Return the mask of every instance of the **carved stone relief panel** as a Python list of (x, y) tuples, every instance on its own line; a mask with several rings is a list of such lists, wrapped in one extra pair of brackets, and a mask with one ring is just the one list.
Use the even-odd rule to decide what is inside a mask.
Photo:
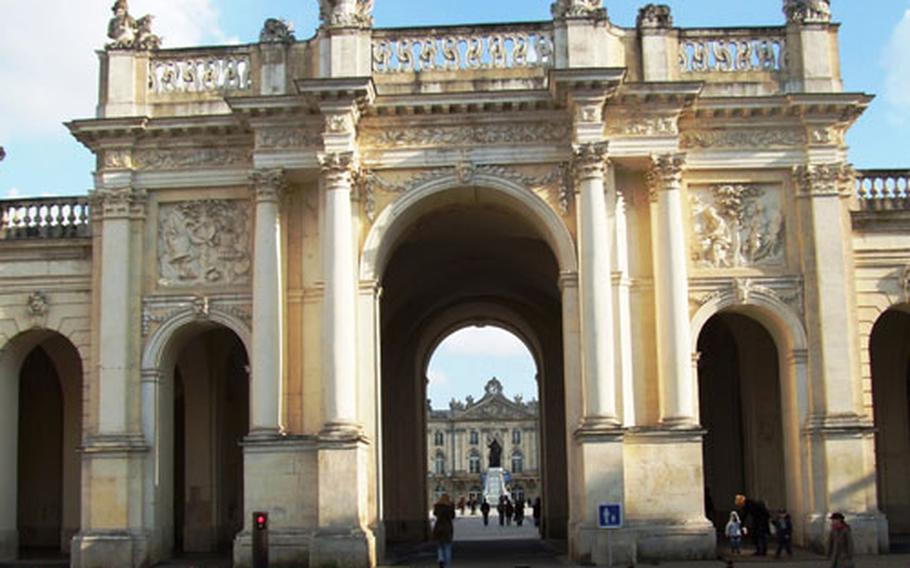
[(715, 185), (690, 187), (692, 224), (691, 255), (696, 266), (704, 268), (723, 268), (777, 266), (784, 265), (786, 260), (785, 239), (785, 217), (781, 204), (780, 189), (773, 186), (752, 184), (717, 184)]
[(250, 235), (251, 215), (249, 202), (241, 200), (201, 200), (161, 204), (159, 211), (158, 232), (158, 249), (159, 285), (171, 287), (183, 287), (203, 285), (247, 285), (251, 278), (251, 244)]

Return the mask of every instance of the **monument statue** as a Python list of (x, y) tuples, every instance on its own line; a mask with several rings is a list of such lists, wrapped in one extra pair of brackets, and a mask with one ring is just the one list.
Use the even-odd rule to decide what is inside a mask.
[(488, 446), (490, 450), (489, 457), (489, 468), (501, 468), (501, 457), (502, 449), (498, 441), (494, 439)]

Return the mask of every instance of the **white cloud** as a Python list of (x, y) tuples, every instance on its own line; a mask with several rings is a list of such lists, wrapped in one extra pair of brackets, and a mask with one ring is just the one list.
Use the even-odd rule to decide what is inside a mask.
[(883, 53), (883, 62), (886, 71), (884, 97), (892, 108), (894, 117), (899, 117), (901, 122), (905, 122), (910, 111), (910, 9), (908, 9), (893, 31)]
[(19, 189), (15, 187), (11, 187), (5, 194), (4, 198), (10, 199), (15, 198), (16, 198), (22, 195)]
[[(0, 37), (0, 103), (0, 140), (9, 140), (15, 137), (37, 137), (60, 131), (62, 122), (76, 118), (92, 117), (97, 100), (98, 60), (95, 50), (102, 48), (107, 41), (106, 32), (114, 0), (46, 0), (39, 2), (24, 2), (20, 0), (0, 0), (0, 11), (3, 15)], [(153, 30), (164, 38), (165, 48), (205, 43), (226, 43), (230, 41), (221, 30), (214, 0), (134, 0), (130, 6), (131, 15), (138, 16), (150, 13), (155, 15)]]
[(445, 339), (439, 347), (441, 353), (454, 356), (485, 356), (506, 358), (527, 355), (529, 350), (516, 336), (498, 327), (485, 326), (487, 327), (470, 327), (459, 330)]
[(438, 369), (430, 368), (427, 373), (427, 377), (431, 385), (437, 387), (446, 386), (450, 384), (450, 378), (447, 373), (443, 371)]

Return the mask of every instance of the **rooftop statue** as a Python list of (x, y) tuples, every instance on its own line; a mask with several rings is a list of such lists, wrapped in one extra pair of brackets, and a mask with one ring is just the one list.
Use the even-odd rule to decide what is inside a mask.
[(107, 44), (108, 49), (154, 50), (160, 48), (161, 38), (153, 33), (151, 29), (153, 15), (147, 15), (135, 20), (129, 13), (127, 0), (116, 0), (112, 8), (113, 16), (109, 22), (108, 29), (108, 37), (113, 41)]
[(671, 12), (671, 8), (667, 5), (648, 4), (639, 10), (637, 18), (637, 27), (650, 28), (670, 28), (674, 25)]
[(292, 43), (296, 40), (292, 24), (280, 19), (272, 18), (268, 18), (265, 22), (262, 30), (260, 34), (260, 42), (265, 43)]
[(334, 28), (343, 27), (352, 27), (367, 28), (372, 26), (373, 22), (372, 18), (373, 0), (320, 0), (320, 20), (324, 27)]
[(558, 0), (551, 5), (551, 13), (555, 19), (595, 17), (593, 18), (606, 18), (607, 14), (606, 10), (602, 5), (602, 0)]
[(831, 17), (830, 0), (785, 0), (783, 10), (789, 23), (827, 23), (831, 21)]

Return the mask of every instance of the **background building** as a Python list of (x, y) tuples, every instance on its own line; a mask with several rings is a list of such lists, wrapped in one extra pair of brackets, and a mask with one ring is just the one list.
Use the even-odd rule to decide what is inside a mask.
[(476, 401), (471, 395), (463, 401), (451, 401), (448, 410), (428, 409), (427, 445), (429, 502), (433, 503), (443, 492), (447, 492), (456, 502), (462, 497), (481, 501), (485, 475), (489, 467), (489, 446), (495, 439), (502, 449), (501, 464), (510, 477), (509, 489), (514, 499), (519, 497), (529, 501), (539, 496), (539, 432), (538, 405), (536, 401), (509, 400), (504, 394), (502, 384), (495, 377), (486, 384), (483, 396)]

